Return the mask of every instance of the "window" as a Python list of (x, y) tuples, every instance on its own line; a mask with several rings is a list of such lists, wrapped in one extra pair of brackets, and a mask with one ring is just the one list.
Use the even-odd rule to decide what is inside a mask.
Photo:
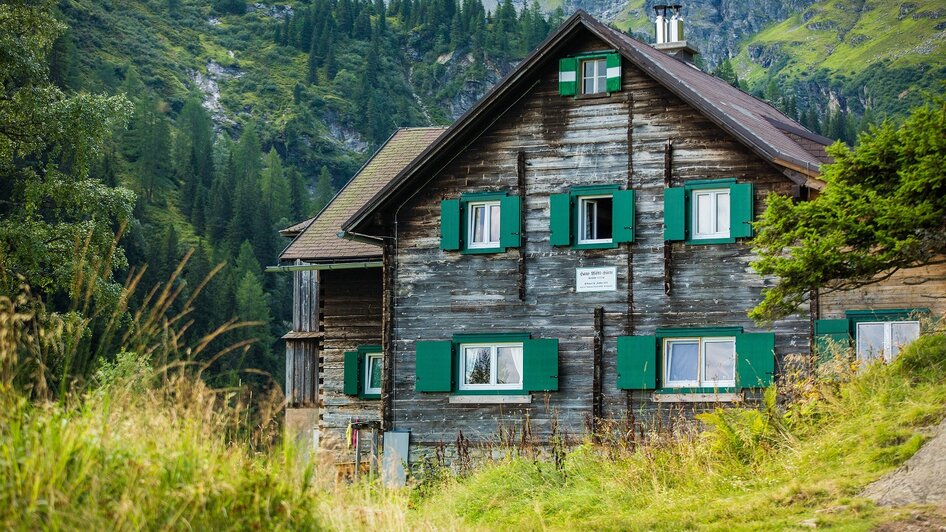
[(692, 205), (693, 210), (691, 219), (693, 224), (692, 233), (694, 239), (730, 238), (730, 189), (717, 189), (715, 190), (693, 190)]
[(622, 91), (622, 55), (612, 52), (590, 52), (576, 57), (564, 57), (559, 59), (559, 95), (566, 96), (608, 94)]
[(357, 396), (361, 399), (380, 399), (383, 362), (382, 349), (380, 345), (360, 345), (353, 351), (344, 352), (343, 381), (343, 393), (352, 396)]
[(578, 244), (596, 244), (612, 242), (612, 222), (613, 200), (611, 195), (580, 197), (579, 213)]
[(664, 349), (665, 387), (735, 387), (735, 368), (736, 362), (734, 337), (710, 337), (708, 338), (675, 338), (665, 340)]
[(572, 187), (567, 193), (551, 194), (549, 198), (549, 243), (553, 246), (572, 246), (578, 249), (603, 249), (614, 248), (621, 243), (634, 242), (635, 206), (635, 192), (631, 190), (620, 190), (618, 185), (589, 185)]
[(517, 390), (522, 388), (523, 364), (523, 343), (511, 343), (509, 344), (462, 344), (459, 349), (460, 357), (459, 363), (460, 373), (460, 390)]
[(459, 251), (464, 254), (482, 254), (501, 253), (521, 245), (521, 198), (504, 192), (474, 192), (461, 194), (460, 198), (441, 200), (441, 236), (440, 249), (444, 251)]
[(468, 204), (468, 240), (470, 248), (494, 248), (499, 246), (500, 234), (500, 201), (492, 202), (472, 202)]
[(381, 386), (383, 357), (381, 353), (368, 353), (365, 360), (364, 395), (376, 395), (381, 393)]
[(890, 361), (896, 357), (902, 346), (918, 338), (920, 333), (920, 326), (918, 321), (889, 321), (885, 322), (858, 322), (856, 328), (856, 355), (859, 360), (868, 361), (879, 359)]
[(706, 245), (733, 243), (740, 238), (749, 238), (753, 237), (754, 203), (754, 188), (752, 183), (739, 183), (733, 178), (689, 181), (681, 187), (664, 188), (664, 240), (669, 241), (684, 241), (689, 244)]
[(595, 58), (581, 61), (581, 80), (582, 94), (595, 94), (607, 92), (607, 67), (605, 58)]

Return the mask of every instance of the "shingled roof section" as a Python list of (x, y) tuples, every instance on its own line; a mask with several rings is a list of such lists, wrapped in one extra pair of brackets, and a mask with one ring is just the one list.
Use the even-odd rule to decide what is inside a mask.
[(811, 132), (770, 105), (679, 59), (671, 56), (603, 24), (579, 9), (514, 69), (494, 86), (438, 139), (342, 224), (344, 229), (358, 231), (366, 225), (371, 214), (396, 199), (414, 178), (423, 175), (452, 158), (453, 154), (485, 127), (532, 83), (537, 72), (547, 64), (558, 60), (558, 54), (578, 29), (583, 28), (612, 46), (629, 62), (642, 70), (777, 168), (797, 184), (820, 189), (825, 185), (820, 179), (820, 164), (831, 161), (822, 148), (832, 141)]
[(381, 253), (379, 246), (342, 239), (337, 236), (342, 224), (443, 133), (446, 128), (438, 127), (400, 128), (387, 140), (350, 181), (315, 218), (290, 227), (283, 231), (302, 230), (280, 255), (280, 261), (302, 260), (308, 262), (323, 262), (353, 260), (380, 257)]
[(311, 218), (295, 224), (286, 228), (279, 230), (281, 236), (293, 238), (297, 236), (314, 220), (314, 218)]

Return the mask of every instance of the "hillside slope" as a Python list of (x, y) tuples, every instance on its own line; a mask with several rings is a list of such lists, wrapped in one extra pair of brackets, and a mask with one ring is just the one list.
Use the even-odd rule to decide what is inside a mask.
[(943, 91), (942, 81), (946, 78), (946, 0), (916, 0), (908, 2), (889, 0), (824, 0), (766, 29), (744, 42), (733, 62), (739, 77), (756, 86), (774, 78), (784, 90), (795, 90), (803, 100), (812, 99), (816, 105), (822, 106), (829, 102), (860, 114), (867, 108), (880, 115), (903, 115), (909, 108), (922, 103), (924, 91)]

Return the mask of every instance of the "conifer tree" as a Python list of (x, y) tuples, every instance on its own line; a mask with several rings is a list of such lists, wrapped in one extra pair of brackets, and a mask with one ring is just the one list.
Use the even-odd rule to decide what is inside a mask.
[(313, 202), (313, 214), (321, 211), (331, 200), (335, 193), (332, 184), (331, 175), (327, 167), (323, 166), (316, 184), (315, 192)]

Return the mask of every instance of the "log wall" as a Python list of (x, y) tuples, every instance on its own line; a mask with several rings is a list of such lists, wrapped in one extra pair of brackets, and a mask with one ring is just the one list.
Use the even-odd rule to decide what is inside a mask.
[(930, 309), (932, 318), (946, 318), (946, 263), (902, 270), (895, 273), (887, 280), (852, 291), (826, 293), (819, 298), (821, 319), (843, 318), (846, 310), (873, 310), (915, 308), (923, 308)]
[(382, 279), (380, 268), (321, 271), (321, 288), (323, 340), (319, 371), (320, 377), (319, 399), (320, 413), (319, 426), (321, 447), (336, 451), (336, 457), (339, 461), (354, 460), (343, 441), (348, 422), (363, 422), (380, 421), (380, 400), (366, 400), (344, 394), (344, 352), (356, 350), (359, 345), (381, 345), (382, 299), (381, 289)]

